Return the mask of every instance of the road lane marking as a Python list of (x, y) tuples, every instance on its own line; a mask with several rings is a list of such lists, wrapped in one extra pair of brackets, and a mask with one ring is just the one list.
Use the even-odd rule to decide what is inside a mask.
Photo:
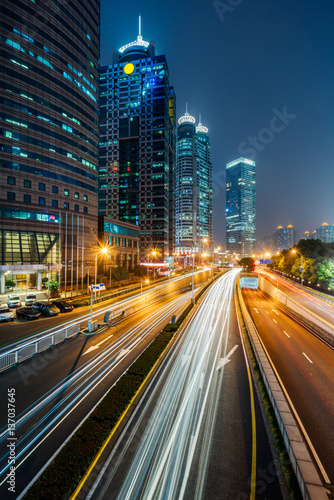
[(284, 333), (289, 339), (290, 337), (290, 336), (285, 330)]
[(276, 311), (277, 310), (272, 309), (272, 311), (278, 315), (280, 314)]
[(231, 361), (229, 358), (234, 352), (238, 347), (238, 345), (235, 345), (231, 350), (225, 357), (220, 359), (218, 363), (218, 367), (217, 367), (216, 371), (218, 370), (226, 364)]
[(99, 348), (100, 344), (101, 345), (112, 337), (114, 335), (112, 335), (108, 337), (103, 340), (99, 343), (95, 345), (88, 348), (82, 355), (88, 354), (90, 352)]
[(274, 318), (273, 320), (277, 325), (277, 322)]
[(259, 313), (257, 309), (257, 308), (254, 307), (253, 309), (254, 309), (256, 313)]
[(313, 362), (303, 351), (303, 354), (310, 363), (313, 364)]
[(269, 312), (267, 311), (266, 312), (269, 316)]

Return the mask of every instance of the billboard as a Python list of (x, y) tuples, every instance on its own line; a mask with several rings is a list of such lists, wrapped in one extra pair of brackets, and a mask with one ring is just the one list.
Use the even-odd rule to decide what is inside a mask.
[(259, 262), (260, 265), (263, 265), (272, 264), (273, 260), (272, 262), (272, 259), (260, 259)]

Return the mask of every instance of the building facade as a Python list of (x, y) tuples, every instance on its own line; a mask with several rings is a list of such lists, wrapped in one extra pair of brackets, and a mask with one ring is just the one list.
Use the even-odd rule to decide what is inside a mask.
[(297, 245), (300, 238), (300, 233), (291, 225), (285, 227), (281, 226), (278, 226), (273, 236), (273, 242), (274, 250), (280, 252), (285, 249), (291, 248)]
[(99, 216), (99, 239), (100, 245), (108, 249), (107, 256), (102, 256), (102, 267), (105, 273), (108, 267), (124, 267), (127, 271), (132, 272), (137, 265), (139, 265), (139, 235), (140, 231), (138, 226), (124, 222), (105, 216)]
[(256, 166), (255, 162), (244, 158), (240, 158), (227, 164), (226, 169), (226, 243), (227, 251), (231, 254), (235, 253), (241, 257), (250, 256), (254, 253), (255, 249), (256, 238), (255, 234), (256, 228)]
[(316, 239), (320, 239), (322, 241), (326, 243), (329, 243), (334, 241), (334, 225), (330, 225), (327, 223), (323, 223), (320, 227), (316, 229), (316, 233), (315, 235)]
[(65, 3), (60, 0), (53, 0), (52, 9), (46, 1), (34, 2), (23, 0), (3, 0), (2, 5), (2, 16), (0, 30), (1, 56), (1, 144), (0, 170), (3, 181), (0, 190), (0, 204), (1, 216), (0, 293), (4, 293), (5, 276), (11, 276), (20, 289), (35, 285), (40, 289), (43, 276), (51, 274), (52, 278), (73, 283), (83, 277), (85, 259), (89, 259), (92, 245), (96, 243), (97, 233), (98, 174), (98, 98), (100, 33), (100, 0), (75, 0)]
[(177, 131), (176, 154), (175, 197), (175, 250), (177, 254), (190, 253), (194, 248), (198, 251), (203, 239), (212, 240), (212, 169), (210, 143), (207, 128), (200, 122), (196, 127), (195, 120), (187, 111), (178, 121), (179, 125)]
[(169, 72), (165, 55), (156, 55), (154, 42), (144, 42), (140, 32), (136, 40), (114, 52), (113, 65), (101, 67), (100, 94), (100, 149), (99, 172), (99, 214), (134, 224), (140, 229), (140, 261), (146, 261), (152, 249), (157, 252), (161, 261), (165, 260), (172, 251), (173, 215), (173, 188), (175, 141), (175, 94), (169, 82)]

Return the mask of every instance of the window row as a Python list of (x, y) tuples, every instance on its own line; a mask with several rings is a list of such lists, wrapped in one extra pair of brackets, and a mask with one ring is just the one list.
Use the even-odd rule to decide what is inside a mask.
[[(10, 201), (15, 201), (16, 199), (16, 193), (12, 192), (7, 192), (7, 200)], [(23, 199), (24, 203), (31, 203), (31, 195), (25, 193)], [(43, 197), (39, 197), (38, 200), (38, 204), (43, 206), (46, 205), (46, 199)], [(58, 201), (59, 200), (52, 200), (52, 207), (56, 208), (60, 208)], [(67, 210), (71, 209), (70, 208), (70, 203), (68, 202), (64, 202), (63, 204), (63, 208)], [(74, 207), (74, 211), (78, 212), (80, 208), (79, 205), (75, 204)], [(83, 213), (88, 213), (88, 209), (85, 205), (83, 208)]]

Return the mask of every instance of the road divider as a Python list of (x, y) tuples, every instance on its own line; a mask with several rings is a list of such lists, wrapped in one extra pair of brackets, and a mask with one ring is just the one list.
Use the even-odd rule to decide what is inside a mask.
[[(303, 439), (304, 436), (312, 450), (313, 455), (316, 462), (324, 477), (325, 481), (329, 480), (315, 451), (302, 425), (289, 397), (269, 356), (260, 338), (254, 323), (245, 305), (239, 285), (237, 285), (239, 302), (246, 329), (261, 373), (281, 431), (286, 449), (300, 488), (302, 496), (304, 500), (329, 500), (323, 486), (315, 465)], [(303, 436), (300, 432), (302, 427)]]

